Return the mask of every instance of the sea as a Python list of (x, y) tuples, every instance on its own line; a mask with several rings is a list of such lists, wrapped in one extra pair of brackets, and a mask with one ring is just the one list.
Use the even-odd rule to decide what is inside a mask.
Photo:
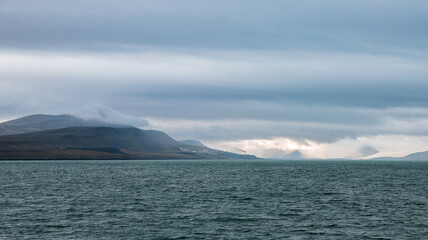
[(413, 239), (428, 239), (428, 162), (382, 161), (301, 161), (259, 160), (183, 160), (81, 161), (0, 161), (0, 239)]

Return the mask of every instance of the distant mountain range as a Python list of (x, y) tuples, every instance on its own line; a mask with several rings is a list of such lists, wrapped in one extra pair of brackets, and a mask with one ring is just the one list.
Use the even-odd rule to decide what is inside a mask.
[[(48, 115), (39, 114), (27, 116), (6, 122), (0, 123), (0, 160), (62, 159), (257, 159), (254, 155), (237, 154), (210, 148), (196, 140), (187, 140), (177, 141), (161, 131), (149, 130), (142, 130), (129, 125), (112, 124), (98, 120), (84, 120), (67, 114), (61, 115)], [(417, 161), (428, 160), (428, 151), (413, 153), (401, 158), (387, 157), (374, 158), (369, 160), (394, 160)], [(294, 151), (281, 159), (306, 159), (300, 151)]]
[[(371, 161), (369, 160), (390, 161), (428, 161), (428, 151), (424, 151), (426, 152), (421, 152), (413, 153), (403, 157), (387, 157), (369, 158), (361, 159), (362, 160)], [(308, 158), (303, 155), (303, 153), (298, 150), (296, 150), (288, 154), (278, 158), (274, 158), (272, 159), (285, 160), (358, 160), (360, 159), (343, 158), (332, 158), (326, 159), (312, 158)]]
[(0, 124), (0, 144), (0, 160), (60, 159), (226, 159), (241, 158), (256, 159), (254, 155), (242, 155), (209, 148), (197, 141), (193, 140), (177, 141), (160, 131), (150, 130), (142, 130), (131, 126), (111, 124), (96, 120), (90, 121), (83, 120), (69, 115), (32, 115)]
[(427, 160), (428, 162), (428, 151), (423, 151), (425, 152), (419, 152), (410, 154), (403, 157), (384, 157), (374, 158), (370, 160), (398, 160), (415, 161), (422, 161)]
[[(391, 161), (428, 161), (428, 151), (424, 151), (426, 152), (419, 152), (410, 154), (403, 157), (384, 157), (370, 158), (362, 159), (368, 161), (372, 160)], [(299, 150), (293, 152), (278, 159), (291, 160), (352, 160), (349, 158), (331, 158), (327, 159), (309, 158), (304, 157), (304, 156)], [(360, 159), (355, 159), (358, 160)]]

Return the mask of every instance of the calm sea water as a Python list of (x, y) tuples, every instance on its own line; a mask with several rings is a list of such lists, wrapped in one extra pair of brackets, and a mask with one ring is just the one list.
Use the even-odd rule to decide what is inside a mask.
[(349, 161), (281, 161), (260, 160), (208, 161), (60, 161), (0, 162), (0, 239), (428, 239), (428, 162), (371, 162)]

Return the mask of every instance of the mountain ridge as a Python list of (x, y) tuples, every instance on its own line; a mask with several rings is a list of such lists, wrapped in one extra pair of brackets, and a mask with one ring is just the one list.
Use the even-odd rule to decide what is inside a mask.
[[(14, 132), (30, 131), (29, 132), (0, 136), (0, 160), (68, 159), (210, 159), (219, 158), (223, 159), (240, 158), (249, 158), (253, 159), (257, 157), (250, 155), (242, 155), (209, 148), (203, 145), (199, 142), (202, 146), (189, 145), (175, 140), (163, 132), (155, 130), (144, 130), (131, 126), (111, 124), (97, 121), (89, 121), (81, 120), (70, 115), (33, 115), (6, 122), (6, 126), (20, 126), (24, 128)], [(40, 131), (34, 131), (37, 129), (41, 129), (61, 126), (62, 123), (66, 126), (74, 122), (81, 124), (89, 123), (92, 124), (109, 125), (107, 126), (76, 126), (59, 128)], [(4, 122), (0, 126), (5, 126)]]
[(421, 152), (417, 152), (409, 154), (403, 157), (383, 157), (373, 158), (369, 160), (397, 160), (416, 161), (428, 161), (428, 151), (425, 151)]
[(0, 123), (0, 135), (9, 135), (42, 131), (63, 128), (67, 127), (88, 126), (95, 126), (118, 127), (132, 127), (129, 125), (117, 124), (104, 122), (104, 121), (94, 119), (90, 120), (85, 120), (74, 116), (69, 114), (52, 115), (42, 114), (33, 114), (8, 121)]
[(185, 140), (179, 140), (178, 142), (193, 146), (203, 147), (208, 148), (208, 147), (199, 141), (197, 140), (187, 139)]

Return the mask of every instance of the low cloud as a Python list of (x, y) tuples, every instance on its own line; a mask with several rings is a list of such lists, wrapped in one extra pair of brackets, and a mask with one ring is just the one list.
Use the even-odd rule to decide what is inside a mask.
[[(389, 134), (394, 135), (428, 136), (428, 108), (420, 108), (360, 109), (316, 106), (311, 107), (294, 105), (289, 107), (285, 106), (280, 113), (274, 109), (268, 110), (270, 106), (265, 104), (265, 108), (260, 107), (261, 113), (266, 113), (266, 118), (262, 119), (261, 115), (254, 119), (248, 117), (243, 119), (235, 118), (213, 120), (197, 119), (191, 120), (184, 118), (148, 118), (154, 127), (165, 131), (175, 137), (182, 139), (193, 137), (202, 140), (231, 140), (254, 139), (269, 139), (277, 137), (287, 137), (303, 143), (307, 140), (323, 143), (332, 143), (344, 139), (354, 139), (365, 136), (373, 136)], [(283, 114), (277, 118), (274, 114)]]
[(360, 137), (353, 139), (343, 139), (330, 143), (321, 143), (314, 141), (307, 141), (303, 143), (289, 138), (254, 139), (250, 140), (222, 141), (211, 141), (203, 142), (211, 147), (228, 150), (232, 148), (239, 148), (244, 150), (249, 154), (253, 154), (261, 157), (270, 158), (283, 158), (294, 152), (298, 153), (307, 158), (349, 158), (353, 159), (368, 158), (391, 156), (394, 157), (402, 157), (411, 153), (417, 152), (428, 151), (428, 136), (385, 135), (379, 135), (368, 137)]
[(74, 115), (83, 119), (88, 120), (100, 120), (109, 123), (118, 124), (129, 125), (142, 128), (149, 126), (149, 122), (147, 120), (137, 117), (129, 115), (124, 114), (109, 107), (104, 106), (100, 105), (86, 105), (72, 113)]

